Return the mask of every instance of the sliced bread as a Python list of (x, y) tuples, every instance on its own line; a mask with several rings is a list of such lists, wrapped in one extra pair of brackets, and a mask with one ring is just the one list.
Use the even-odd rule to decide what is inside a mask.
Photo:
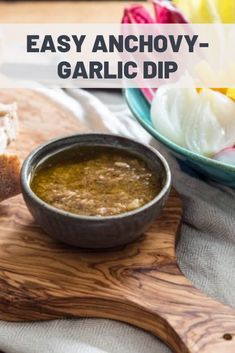
[(0, 104), (0, 202), (10, 197), (17, 195), (20, 191), (19, 175), (20, 173), (20, 165), (21, 165), (19, 157), (15, 154), (11, 154), (7, 152), (7, 148), (12, 141), (16, 139), (18, 122), (17, 115), (17, 108), (15, 104)]

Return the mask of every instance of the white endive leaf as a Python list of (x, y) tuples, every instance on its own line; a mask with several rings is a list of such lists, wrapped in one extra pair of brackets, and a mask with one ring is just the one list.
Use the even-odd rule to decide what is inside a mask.
[(197, 153), (208, 156), (212, 156), (224, 148), (233, 146), (235, 142), (235, 102), (228, 97), (219, 92), (208, 89), (204, 89), (199, 93), (194, 89), (182, 89), (173, 85), (167, 85), (159, 88), (154, 98), (151, 109), (151, 115), (152, 121), (157, 131), (173, 142)]
[(179, 145), (184, 146), (185, 144), (185, 137), (183, 133), (183, 127), (190, 111), (189, 108), (196, 96), (196, 90), (180, 89), (178, 87), (170, 85), (162, 87), (158, 89), (154, 97), (151, 107), (151, 118), (156, 130), (169, 139)]
[(205, 99), (209, 101), (211, 106), (211, 110), (212, 110), (221, 126), (224, 130), (225, 133), (224, 136), (222, 149), (223, 148), (232, 146), (235, 142), (235, 103), (232, 99), (221, 93), (210, 89), (206, 89), (202, 94), (205, 95)]
[(188, 117), (184, 132), (185, 140), (185, 147), (197, 153), (205, 155), (211, 155), (218, 151), (223, 144), (224, 138), (225, 133), (223, 128), (218, 121), (215, 114), (212, 110), (210, 102), (207, 98), (204, 93), (202, 93), (197, 95), (197, 99), (193, 103), (191, 107), (191, 111)]

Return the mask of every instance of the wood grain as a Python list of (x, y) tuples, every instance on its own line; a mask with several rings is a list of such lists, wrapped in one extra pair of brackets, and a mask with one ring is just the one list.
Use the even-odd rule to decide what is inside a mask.
[[(144, 236), (132, 244), (115, 250), (102, 252), (84, 250), (80, 251), (52, 240), (35, 223), (26, 208), (21, 196), (6, 201), (0, 205), (0, 319), (9, 321), (46, 320), (67, 317), (97, 317), (114, 319), (129, 323), (149, 331), (161, 338), (175, 353), (235, 353), (235, 311), (211, 299), (200, 292), (182, 275), (176, 263), (175, 245), (182, 214), (181, 201), (173, 189), (171, 195), (161, 216)], [(21, 126), (19, 138), (15, 147), (23, 158), (39, 143), (58, 135), (82, 130), (71, 113), (43, 96), (31, 91), (0, 91), (0, 101), (18, 100)]]

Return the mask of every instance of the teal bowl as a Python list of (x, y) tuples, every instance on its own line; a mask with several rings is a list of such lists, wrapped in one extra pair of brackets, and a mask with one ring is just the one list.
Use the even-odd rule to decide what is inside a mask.
[(213, 180), (220, 183), (231, 187), (235, 187), (235, 166), (227, 164), (202, 156), (184, 148), (172, 142), (159, 133), (154, 127), (151, 120), (150, 115), (150, 105), (142, 94), (139, 89), (132, 88), (130, 89), (126, 89), (124, 93), (126, 101), (130, 109), (135, 117), (142, 126), (156, 139), (160, 142), (176, 157), (183, 162), (188, 166), (192, 168), (198, 172), (202, 175), (208, 177)]

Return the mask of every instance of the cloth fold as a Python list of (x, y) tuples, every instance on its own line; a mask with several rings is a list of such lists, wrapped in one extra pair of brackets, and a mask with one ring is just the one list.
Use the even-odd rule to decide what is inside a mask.
[[(173, 184), (182, 197), (184, 208), (183, 224), (181, 231), (181, 237), (177, 247), (177, 255), (178, 263), (183, 273), (200, 289), (211, 296), (225, 303), (235, 307), (235, 205), (234, 200), (235, 190), (217, 184), (202, 178), (196, 173), (177, 161), (135, 121), (123, 99), (119, 91), (97, 91), (70, 90), (64, 92), (58, 91), (50, 92), (50, 96), (56, 95), (58, 100), (73, 110), (77, 115), (84, 127), (84, 132), (107, 132), (131, 137), (141, 142), (150, 144), (159, 149), (169, 162), (173, 176)], [(138, 353), (170, 353), (169, 349), (155, 337), (148, 333), (128, 325), (114, 321), (94, 319), (80, 319), (76, 320), (55, 320), (50, 322), (30, 323), (14, 323), (0, 322), (0, 349), (6, 353)]]

